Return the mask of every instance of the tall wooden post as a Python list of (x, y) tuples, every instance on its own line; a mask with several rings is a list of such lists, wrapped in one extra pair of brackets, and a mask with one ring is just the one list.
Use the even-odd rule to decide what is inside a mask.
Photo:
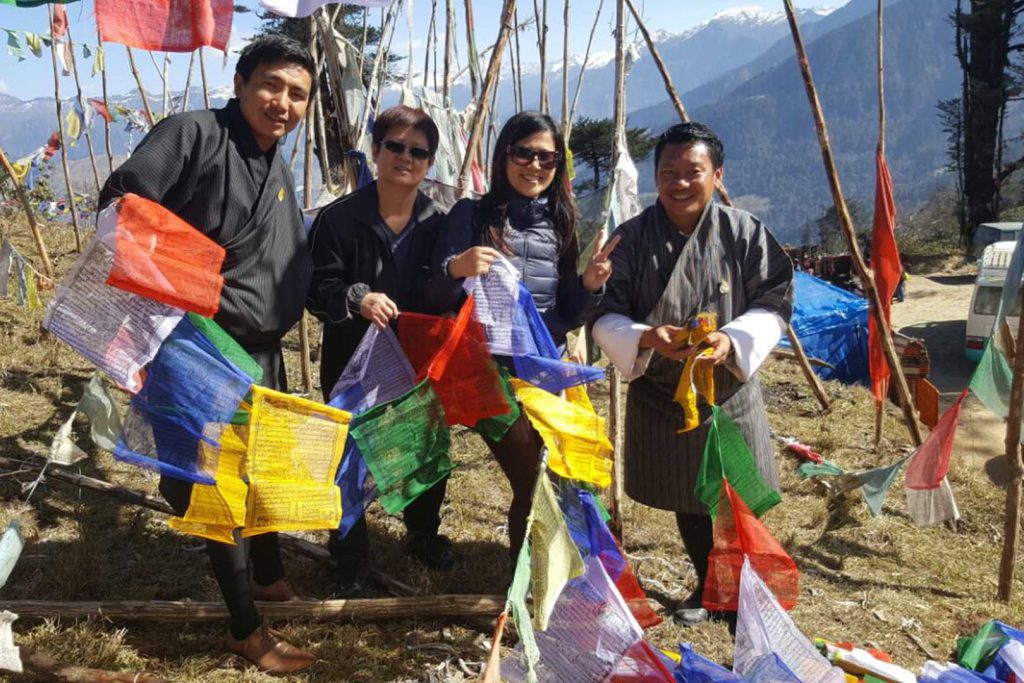
[(598, 8), (589, 34), (588, 41), (576, 86), (574, 92), (572, 104), (569, 111), (568, 121), (568, 125), (564, 133), (567, 145), (571, 136), (571, 132), (574, 118), (583, 83), (595, 33), (603, 8), (604, 0), (599, 0)]
[(563, 135), (565, 135), (569, 127), (569, 102), (568, 98), (569, 88), (569, 43), (570, 31), (569, 26), (570, 0), (565, 0), (563, 12), (563, 72), (561, 100), (561, 116), (562, 120), (561, 125)]
[(139, 72), (135, 62), (133, 52), (129, 46), (125, 46), (131, 71), (136, 82), (138, 91), (141, 97), (143, 109), (149, 124), (153, 125), (155, 121), (145, 90), (143, 86)]
[(209, 110), (211, 107), (205, 65), (204, 55), (202, 46), (198, 50), (198, 58), (200, 67), (200, 71), (203, 94), (204, 108)]
[(185, 85), (182, 97), (181, 110), (183, 112), (188, 111), (188, 108), (190, 96), (190, 91), (196, 56), (196, 51), (191, 51), (186, 78)]
[(453, 7), (453, 0), (445, 0), (446, 6), (446, 23), (444, 57), (443, 88), (443, 101), (446, 107), (450, 106), (451, 92), (451, 70), (453, 58), (455, 23)]
[(468, 51), (467, 58), (470, 74), (472, 96), (475, 101), (480, 93), (480, 87), (479, 60), (475, 40), (475, 33), (474, 18), (472, 0), (464, 0)]
[(518, 103), (517, 110), (521, 110), (526, 109), (522, 80), (522, 67), (518, 15), (518, 6), (513, 15), (514, 22), (516, 29), (513, 36), (514, 46), (514, 50), (510, 60), (513, 62), (513, 72), (515, 79), (514, 85)]
[[(305, 119), (305, 130), (304, 139), (305, 143), (304, 164), (303, 201), (304, 209), (309, 210), (313, 205), (313, 149), (314, 143), (313, 123), (314, 111), (313, 107), (308, 107)], [(312, 399), (313, 387), (313, 378), (310, 357), (310, 341), (308, 325), (308, 313), (304, 310), (299, 322), (300, 332), (301, 375), (305, 391)], [(319, 103), (319, 95), (316, 99)], [(299, 144), (297, 139), (295, 145)]]
[[(1022, 480), (1024, 476), (1024, 462), (1021, 451), (1021, 433), (1022, 401), (1024, 401), (1024, 316), (1020, 316), (1014, 354), (1013, 367), (1005, 441), (1006, 457), (1009, 469), (1004, 521), (1004, 539), (1000, 569), (998, 589), (998, 598), (1003, 601), (1009, 601), (1011, 597), (1019, 542), (1021, 518)], [(1024, 287), (1019, 297), (1024, 303)]]
[[(108, 97), (106, 68), (105, 63), (105, 48), (97, 30), (97, 47), (99, 54), (103, 56), (102, 61), (101, 75), (102, 91), (104, 106), (109, 116), (110, 113), (110, 106)], [(108, 171), (111, 175), (114, 169), (113, 158), (112, 145), (110, 137), (110, 122), (104, 116), (105, 148), (108, 161)]]
[[(877, 144), (878, 154), (884, 157), (885, 147), (886, 117), (884, 95), (884, 45), (883, 0), (878, 0), (877, 5), (877, 71), (878, 123), (878, 140)], [(875, 404), (876, 413), (875, 418), (874, 449), (877, 453), (880, 449), (882, 434), (882, 425), (885, 399), (876, 399)]]
[(482, 138), (485, 116), (498, 75), (503, 53), (513, 29), (513, 15), (516, 4), (516, 0), (504, 0), (499, 34), (493, 50), (483, 84), (482, 91), (478, 100), (464, 160), (459, 176), (459, 188), (464, 189), (469, 186), (473, 161), (475, 161)]
[(547, 75), (546, 53), (548, 28), (547, 23), (547, 0), (534, 0), (534, 8), (538, 40), (538, 50), (540, 62), (540, 85), (539, 110), (545, 113), (549, 112), (548, 80)]
[(839, 222), (847, 241), (850, 252), (870, 305), (870, 309), (883, 343), (883, 349), (892, 375), (895, 379), (905, 422), (913, 444), (918, 447), (923, 440), (919, 425), (914, 414), (909, 388), (894, 346), (890, 328), (882, 312), (880, 298), (871, 272), (866, 266), (857, 239), (846, 201), (842, 191), (824, 116), (814, 83), (809, 63), (791, 0), (784, 0), (785, 9), (793, 38), (799, 65), (816, 125), (819, 143)]
[(0, 165), (10, 178), (14, 188), (15, 193), (25, 212), (34, 241), (46, 276), (51, 279), (54, 277), (53, 267), (48, 255), (47, 249), (33, 211), (31, 203), (23, 186), (16, 176), (12, 165), (6, 156), (2, 148), (0, 148)]
[[(58, 41), (51, 38), (50, 42), (53, 72), (55, 96), (55, 106), (58, 125), (58, 134), (60, 139), (62, 168), (65, 176), (65, 184), (71, 211), (76, 248), (76, 252), (81, 252), (82, 244), (77, 205), (74, 193), (67, 152), (67, 141), (63, 118), (63, 104), (61, 99), (57, 52)], [(48, 6), (49, 25), (53, 26), (53, 12), (52, 7)]]
[[(68, 51), (71, 55), (71, 65), (76, 87), (76, 96), (79, 108), (82, 112), (83, 118), (82, 124), (87, 145), (87, 149), (95, 184), (97, 195), (99, 194), (101, 187), (90, 128), (85, 125), (85, 107), (77, 64), (77, 59), (74, 55), (73, 47)], [(67, 39), (72, 47), (73, 45), (70, 26), (66, 29)]]

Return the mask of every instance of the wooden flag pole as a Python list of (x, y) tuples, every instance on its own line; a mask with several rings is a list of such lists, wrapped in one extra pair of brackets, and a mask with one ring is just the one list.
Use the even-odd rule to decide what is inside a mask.
[[(67, 145), (63, 117), (63, 106), (61, 98), (58, 66), (57, 47), (58, 41), (52, 37), (52, 29), (50, 42), (53, 72), (55, 96), (55, 101), (62, 166), (65, 178), (65, 184), (71, 212), (76, 248), (76, 252), (82, 252), (82, 242), (77, 205), (74, 194), (67, 152)], [(53, 8), (48, 5), (47, 9), (51, 28), (53, 24)]]
[(533, 0), (538, 40), (538, 51), (540, 63), (540, 86), (539, 109), (544, 113), (549, 113), (548, 78), (547, 80), (546, 58), (547, 38), (548, 28), (547, 24), (548, 6), (547, 0)]
[(155, 121), (137, 66), (135, 62), (133, 52), (129, 46), (125, 46), (131, 71), (136, 82), (138, 91), (142, 100), (143, 110), (150, 125), (154, 125)]
[[(108, 98), (106, 66), (105, 65), (105, 49), (97, 28), (98, 54), (102, 56), (101, 67), (100, 71), (101, 75), (102, 91), (104, 106), (109, 117), (110, 114), (110, 106)], [(103, 117), (104, 121), (105, 142), (105, 146), (108, 162), (108, 172), (112, 174), (114, 168), (112, 146), (110, 138), (110, 122), (107, 117)]]
[[(878, 154), (884, 157), (886, 137), (886, 115), (884, 95), (884, 45), (883, 0), (877, 0), (877, 91), (879, 120), (878, 125), (878, 139), (877, 144)], [(881, 444), (884, 407), (884, 398), (875, 400), (876, 413), (875, 418), (874, 449), (878, 453)]]
[(599, 0), (598, 8), (589, 34), (588, 41), (576, 86), (571, 107), (568, 116), (568, 125), (564, 133), (567, 146), (568, 145), (580, 95), (595, 33), (603, 8), (604, 0)]
[(53, 266), (49, 258), (46, 246), (29, 199), (25, 189), (15, 174), (13, 167), (2, 148), (0, 148), (0, 164), (11, 180), (15, 193), (25, 212), (33, 238), (38, 251), (45, 275), (52, 280), (54, 276)]
[(453, 6), (453, 0), (445, 0), (446, 14), (446, 24), (444, 54), (443, 85), (443, 100), (446, 107), (450, 106), (451, 92), (451, 73), (453, 57), (454, 43), (455, 22)]
[(570, 30), (569, 26), (570, 0), (564, 0), (563, 19), (563, 52), (561, 106), (561, 127), (564, 136), (569, 127), (569, 101), (568, 97), (569, 89), (569, 67), (568, 63), (569, 55), (569, 44)]
[(76, 87), (76, 93), (77, 101), (83, 117), (82, 124), (87, 145), (87, 150), (95, 183), (96, 190), (98, 195), (101, 189), (101, 185), (92, 139), (90, 127), (85, 125), (85, 107), (77, 64), (77, 59), (74, 55), (73, 44), (70, 26), (68, 26), (66, 32), (69, 43), (71, 58), (71, 65)]
[(824, 116), (791, 0), (783, 0), (795, 47), (798, 61), (816, 126), (818, 139), (838, 218), (849, 247), (854, 264), (862, 283), (869, 302), (871, 311), (883, 342), (883, 349), (892, 374), (895, 378), (905, 422), (914, 446), (919, 446), (923, 440), (919, 425), (914, 414), (909, 388), (894, 346), (891, 331), (882, 313), (880, 298), (871, 272), (866, 265), (861, 252), (845, 198), (842, 191)]
[[(1021, 516), (1022, 478), (1024, 478), (1024, 462), (1021, 450), (1021, 433), (1022, 401), (1024, 401), (1024, 316), (1020, 315), (1015, 349), (1005, 438), (1006, 458), (1009, 467), (1004, 522), (1004, 538), (998, 584), (998, 599), (1007, 602), (1011, 599), (1019, 543)], [(1024, 287), (1020, 293), (1020, 300), (1024, 303)]]
[[(313, 120), (315, 113), (314, 108), (308, 106), (305, 118), (303, 204), (305, 210), (312, 209), (314, 200), (313, 193), (313, 163), (314, 131)], [(301, 374), (305, 391), (311, 398), (313, 393), (313, 378), (310, 357), (310, 342), (308, 326), (308, 313), (304, 310), (299, 322), (300, 330)], [(298, 138), (294, 144), (298, 147)], [(316, 99), (319, 103), (319, 95)]]
[(182, 112), (188, 111), (189, 98), (192, 78), (193, 74), (196, 55), (195, 51), (190, 52), (190, 58), (187, 70), (186, 80), (182, 100)]
[[(437, 0), (431, 0), (431, 14), (427, 34), (427, 41), (424, 53), (424, 62), (422, 88), (428, 89), (431, 55), (431, 51), (434, 46), (433, 42), (435, 35), (435, 25), (437, 17)], [(435, 65), (435, 75), (436, 73), (436, 63)], [(436, 88), (436, 78), (435, 80), (435, 90)]]
[(201, 46), (198, 50), (198, 57), (204, 101), (204, 109), (211, 109), (208, 87), (203, 49)]
[(513, 36), (514, 44), (514, 53), (510, 56), (513, 64), (513, 72), (515, 80), (514, 85), (518, 103), (517, 110), (520, 111), (526, 108), (522, 80), (522, 67), (520, 41), (518, 15), (518, 6), (514, 11), (513, 17), (515, 26), (518, 27)]
[[(658, 48), (635, 6), (632, 0), (624, 0), (647, 44), (650, 53), (662, 77), (665, 88), (681, 121), (685, 123), (690, 120), (686, 109), (680, 97)], [(788, 324), (786, 334), (802, 372), (822, 410), (827, 410), (831, 405), (821, 380), (814, 372), (809, 359), (792, 325)], [(718, 182), (716, 189), (723, 204), (733, 207), (733, 203), (724, 183)]]
[(463, 190), (470, 185), (471, 172), (482, 138), (485, 115), (496, 82), (503, 53), (513, 28), (513, 15), (516, 4), (516, 0), (504, 0), (499, 35), (492, 52), (473, 120), (466, 153), (459, 176), (459, 189)]
[(474, 15), (473, 11), (472, 0), (464, 0), (465, 14), (465, 22), (466, 26), (468, 51), (467, 58), (470, 74), (472, 96), (475, 101), (480, 97), (480, 84), (479, 63), (475, 40), (475, 36)]

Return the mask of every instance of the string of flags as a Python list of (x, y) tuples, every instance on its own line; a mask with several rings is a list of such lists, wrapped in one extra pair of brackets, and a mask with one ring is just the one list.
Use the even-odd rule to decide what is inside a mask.
[(9, 298), (11, 291), (11, 281), (14, 285), (14, 295), (18, 304), (31, 310), (43, 307), (38, 293), (40, 283), (48, 280), (35, 269), (6, 238), (0, 246), (0, 298)]

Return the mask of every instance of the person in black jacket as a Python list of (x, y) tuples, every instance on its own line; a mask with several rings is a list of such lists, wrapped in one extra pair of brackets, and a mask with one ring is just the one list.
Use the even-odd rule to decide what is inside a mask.
[[(429, 259), (444, 212), (418, 188), (433, 162), (439, 142), (439, 131), (430, 117), (421, 110), (399, 105), (381, 113), (372, 127), (372, 151), (379, 175), (375, 182), (324, 207), (312, 226), (309, 240), (314, 269), (306, 307), (324, 323), (320, 373), (321, 389), (326, 399), (370, 325), (387, 326), (403, 311), (421, 312)], [(448, 483), (446, 477), (410, 504), (403, 514), (409, 535), (408, 548), (427, 568), (450, 570), (455, 562), (449, 539), (439, 534), (440, 512)], [(360, 519), (344, 538), (332, 530), (328, 546), (338, 566), (336, 594), (340, 597), (362, 596), (368, 564), (369, 538), (365, 517)]]
[[(466, 277), (486, 274), (494, 260), (504, 255), (518, 270), (556, 344), (563, 348), (568, 332), (588, 322), (597, 309), (611, 271), (610, 256), (614, 243), (595, 253), (582, 276), (577, 273), (579, 247), (576, 232), (576, 208), (568, 175), (566, 147), (561, 131), (550, 117), (540, 112), (520, 112), (506, 122), (494, 146), (490, 191), (479, 200), (463, 199), (455, 205), (443, 223), (431, 261), (431, 281), (427, 294), (427, 312), (444, 313), (457, 310), (464, 299), (463, 282)], [(507, 517), (513, 562), (517, 556), (525, 535), (526, 523), (540, 460), (541, 439), (523, 412), (499, 443), (485, 439), (512, 486), (513, 500)], [(510, 360), (498, 357), (497, 361), (514, 372)]]

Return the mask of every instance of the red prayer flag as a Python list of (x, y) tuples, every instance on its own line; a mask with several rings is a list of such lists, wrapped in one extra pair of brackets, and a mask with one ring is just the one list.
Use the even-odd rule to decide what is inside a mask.
[(962, 403), (970, 390), (964, 389), (954, 404), (947, 410), (911, 459), (905, 477), (905, 485), (911, 489), (934, 489), (940, 486), (947, 473)]
[(786, 444), (787, 449), (803, 459), (815, 463), (820, 464), (824, 462), (823, 457), (809, 446), (795, 441)]
[(113, 264), (106, 284), (211, 318), (218, 310), (223, 281), (220, 271), (225, 257), (225, 250), (176, 215), (157, 203), (129, 193), (119, 199)]
[(60, 136), (59, 132), (54, 132), (47, 142), (43, 155), (44, 161), (49, 161), (58, 150), (59, 152), (61, 145)]
[(652, 609), (630, 565), (627, 563), (623, 572), (614, 582), (619, 591), (634, 617), (644, 630), (662, 623), (663, 618)]
[(484, 328), (474, 318), (474, 303), (471, 295), (455, 320), (422, 314), (404, 312), (399, 316), (398, 331), (399, 341), (419, 379), (429, 378), (444, 408), (448, 425), (460, 424), (473, 428), (481, 419), (509, 413), (512, 409), (505, 395), (497, 367), (490, 353)]
[[(894, 232), (896, 213), (891, 175), (885, 159), (880, 150), (876, 153), (876, 191), (871, 250), (871, 266), (882, 307), (882, 313), (886, 322), (890, 322), (891, 301), (903, 274)], [(877, 402), (885, 400), (887, 394), (890, 372), (877, 331), (874, 316), (869, 317), (869, 363), (873, 394)]]
[(111, 123), (114, 120), (108, 108), (102, 99), (90, 98), (87, 100), (93, 108), (97, 115), (101, 116), (107, 123)]
[(708, 560), (708, 572), (702, 598), (703, 605), (707, 610), (724, 611), (737, 611), (740, 579), (744, 556), (748, 557), (753, 568), (771, 590), (783, 608), (789, 610), (795, 605), (798, 593), (799, 572), (794, 561), (725, 480), (722, 485), (717, 517), (714, 522), (714, 544)]
[(226, 52), (231, 30), (233, 7), (231, 0), (95, 0), (95, 12), (101, 40), (152, 51), (189, 52), (203, 46), (210, 46)]
[(59, 40), (65, 35), (68, 25), (68, 20), (66, 12), (62, 4), (54, 4), (51, 24), (51, 36), (53, 40)]

